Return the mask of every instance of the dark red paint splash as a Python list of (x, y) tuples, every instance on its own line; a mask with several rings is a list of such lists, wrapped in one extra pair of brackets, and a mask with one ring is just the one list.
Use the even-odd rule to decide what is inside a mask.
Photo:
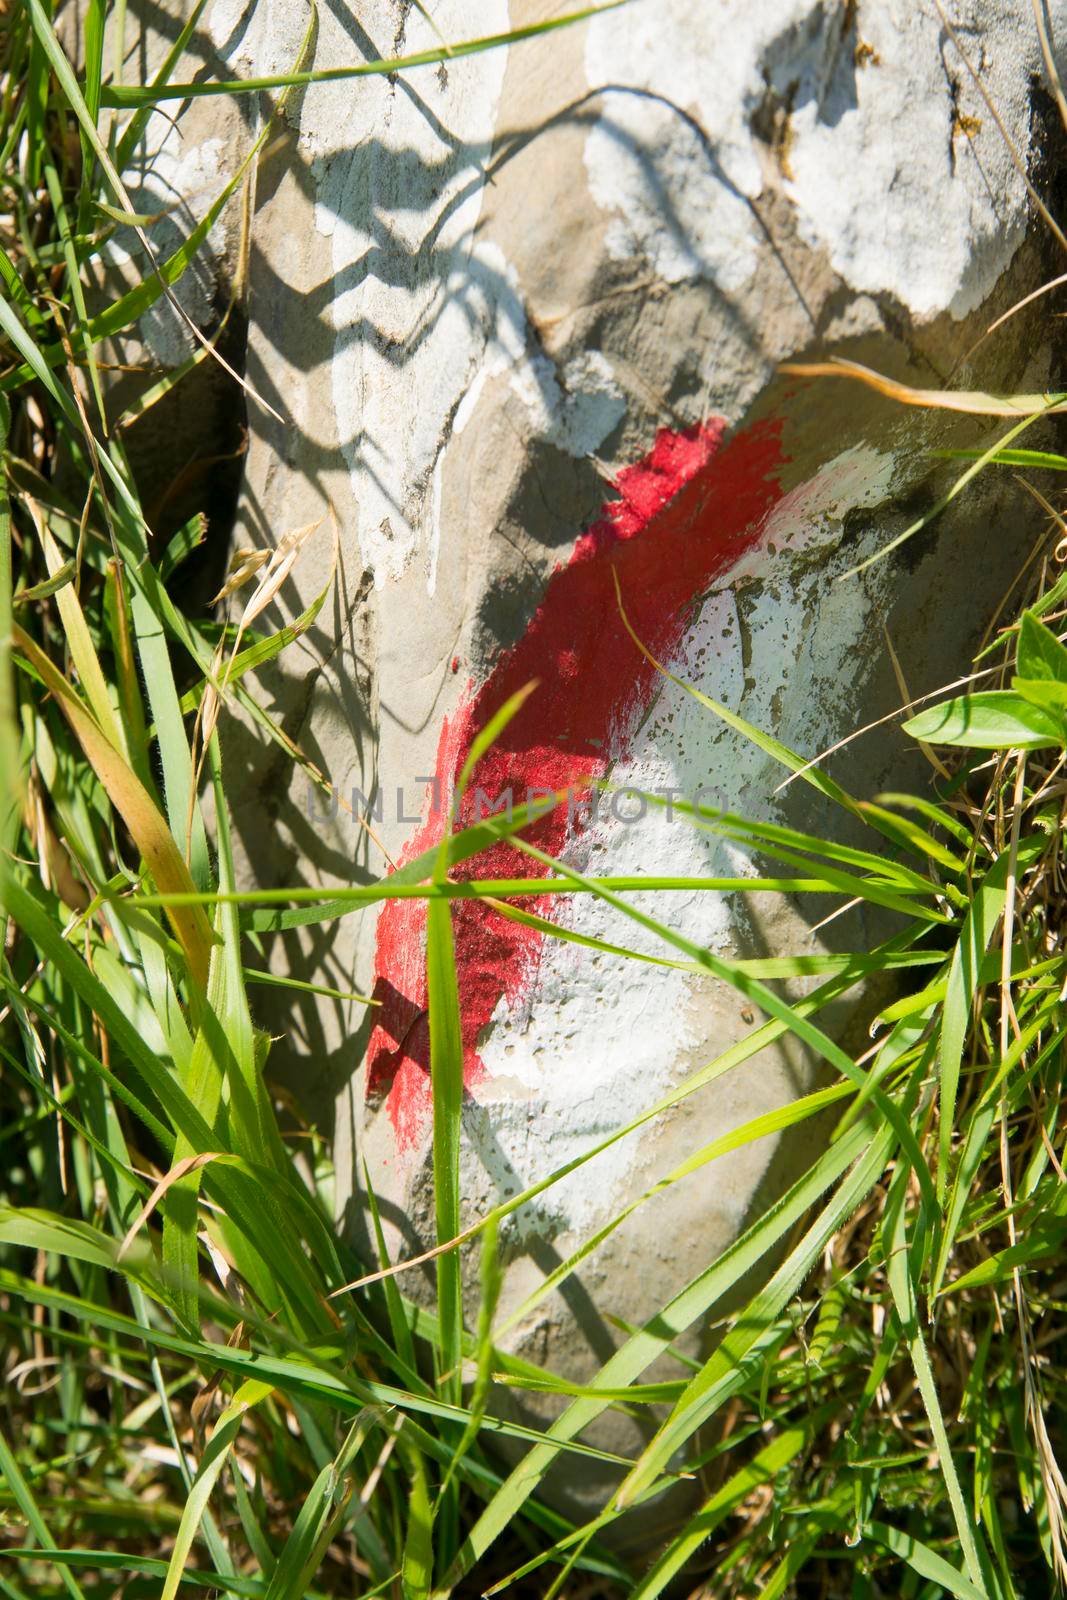
[[(781, 492), (775, 475), (782, 462), (779, 425), (762, 422), (724, 442), (725, 422), (715, 419), (684, 432), (661, 431), (648, 457), (619, 474), (619, 496), (578, 540), (569, 561), (555, 570), (527, 631), (441, 731), (436, 771), (440, 797), (404, 851), (405, 861), (437, 843), (455, 779), (475, 736), (512, 694), (536, 677), (540, 685), (477, 767), (460, 811), (460, 825), (473, 822), (477, 788), (493, 799), (510, 789), (518, 805), (531, 787), (558, 790), (604, 774), (624, 754), (659, 688), (659, 676), (628, 636), (617, 608), (613, 568), (635, 633), (660, 660), (671, 655), (690, 619), (694, 602), (752, 547)], [(375, 996), (381, 1003), (368, 1052), (367, 1097), (386, 1096), (399, 1150), (417, 1143), (431, 1112), (424, 942), (425, 903), (405, 899), (384, 906), (377, 927)], [(456, 901), (453, 908), (467, 1084), (484, 1075), (478, 1043), (502, 996), (514, 1001), (536, 972), (543, 934), (505, 919), (476, 901)], [(505, 842), (480, 855), (470, 876), (517, 878), (543, 875), (540, 865)], [(563, 804), (524, 835), (552, 854), (559, 854), (578, 823)], [(547, 916), (550, 907), (527, 899), (526, 908)]]

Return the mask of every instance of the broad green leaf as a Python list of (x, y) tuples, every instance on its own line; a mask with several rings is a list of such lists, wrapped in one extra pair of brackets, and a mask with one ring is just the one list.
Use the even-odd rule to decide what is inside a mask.
[(1018, 694), (1029, 703), (1048, 712), (1053, 717), (1062, 719), (1067, 708), (1067, 682), (1060, 682), (1045, 678), (1027, 678), (1013, 675), (1010, 685), (1011, 691)]
[(1067, 738), (1062, 720), (1012, 692), (992, 690), (961, 696), (928, 709), (903, 724), (903, 731), (919, 741), (981, 749), (1036, 749), (1063, 744)]
[(1053, 632), (1028, 611), (1023, 614), (1020, 625), (1017, 648), (1017, 673), (1023, 679), (1045, 679), (1067, 687), (1067, 650)]

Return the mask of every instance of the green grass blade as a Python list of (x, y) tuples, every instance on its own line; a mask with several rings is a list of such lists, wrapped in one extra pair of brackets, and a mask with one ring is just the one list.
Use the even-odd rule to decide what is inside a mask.
[[(988, 461), (988, 465), (1005, 465), (1030, 469), (1044, 469), (1067, 472), (1067, 456), (1039, 450), (1009, 448), (997, 451)], [(936, 459), (947, 459), (978, 460), (988, 453), (975, 449), (940, 449), (930, 452)]]
[[(39, 1510), (36, 1499), (2, 1430), (0, 1430), (0, 1477), (5, 1482), (22, 1514), (37, 1540), (41, 1553), (55, 1552), (57, 1547)], [(68, 1567), (59, 1565), (61, 1582), (73, 1600), (87, 1600), (84, 1591)]]
[[(416, 1356), (410, 1327), (395, 1277), (390, 1275), (383, 1279), (383, 1288), (391, 1335), (397, 1352), (405, 1366), (412, 1370), (416, 1368)], [(365, 1160), (363, 1166), (365, 1191), (374, 1231), (380, 1267), (388, 1267), (390, 1262), (376, 1198)]]
[[(436, 1228), (438, 1245), (453, 1239), (461, 1232), (459, 1196), (459, 1158), (463, 1087), (463, 1050), (451, 911), (446, 901), (436, 900), (429, 902), (427, 924), (427, 969), (431, 1070), (433, 1105), (433, 1160)], [(438, 1307), (441, 1327), (441, 1345), (438, 1354), (438, 1369), (444, 1392), (455, 1399), (459, 1392), (462, 1331), (462, 1288), (458, 1253), (452, 1250), (438, 1257), (437, 1272)]]
[(272, 1385), (251, 1378), (243, 1384), (219, 1418), (202, 1458), (201, 1463), (184, 1508), (161, 1593), (161, 1600), (174, 1600), (182, 1574), (213, 1488), (225, 1463), (247, 1411), (267, 1398), (273, 1391)]
[[(944, 1206), (950, 1174), (951, 1143), (955, 1127), (955, 1108), (961, 1065), (983, 960), (1004, 911), (1011, 864), (1010, 854), (1004, 851), (973, 892), (971, 904), (952, 957), (941, 1018), (939, 1058), (940, 1084), (940, 1137), (937, 1188), (939, 1205)], [(1040, 837), (1020, 845), (1018, 866), (1037, 856), (1045, 846)]]
[(814, 1412), (805, 1424), (788, 1428), (779, 1434), (740, 1469), (715, 1493), (709, 1497), (701, 1508), (671, 1541), (667, 1549), (633, 1591), (632, 1600), (655, 1600), (686, 1565), (713, 1531), (742, 1504), (755, 1489), (772, 1478), (798, 1455), (830, 1415), (830, 1407)]
[(980, 1537), (961, 1487), (944, 1422), (936, 1383), (918, 1321), (917, 1299), (905, 1222), (906, 1185), (899, 1173), (894, 1179), (885, 1228), (887, 1253), (886, 1272), (896, 1309), (908, 1347), (949, 1498), (968, 1578), (975, 1587), (982, 1591), (988, 1559), (980, 1555)]
[(102, 105), (117, 108), (157, 105), (166, 100), (261, 92), (273, 89), (299, 88), (316, 83), (345, 80), (368, 76), (389, 75), (421, 67), (438, 65), (492, 49), (521, 42), (616, 9), (629, 0), (604, 0), (601, 4), (495, 35), (449, 44), (404, 56), (365, 62), (357, 65), (244, 79), (187, 82), (142, 88), (118, 85), (103, 89)]
[(498, 1331), (499, 1338), (525, 1320), (537, 1304), (553, 1292), (639, 1208), (678, 1182), (715, 1161), (761, 1138), (771, 1136), (817, 1115), (853, 1092), (848, 1083), (817, 1091), (770, 1112), (749, 1120), (689, 1155), (685, 1160), (623, 1207), (614, 1217), (550, 1272), (504, 1321)]
[[(592, 1387), (610, 1393), (634, 1381), (678, 1336), (719, 1302), (782, 1238), (787, 1237), (812, 1206), (868, 1149), (872, 1139), (867, 1129), (858, 1126), (845, 1135), (796, 1184), (713, 1263), (688, 1284), (611, 1357), (594, 1379)], [(445, 1587), (459, 1583), (507, 1527), (538, 1486), (564, 1444), (573, 1440), (613, 1401), (583, 1398), (569, 1406), (495, 1493), (472, 1528), (444, 1582)]]
[[(781, 998), (764, 985), (647, 914), (607, 889), (595, 889), (600, 898), (679, 950), (779, 1021), (859, 1089), (866, 1089), (879, 1112), (892, 1127), (924, 1193), (930, 1201), (934, 1200), (933, 1183), (913, 1131), (897, 1106), (878, 1089), (870, 1086), (867, 1076), (827, 1034), (810, 1021), (804, 1013)], [(518, 848), (549, 865), (574, 882), (594, 887), (593, 883), (563, 863), (553, 859), (520, 838), (514, 842)]]
[(989, 1600), (988, 1588), (978, 1586), (927, 1545), (903, 1531), (888, 1524), (876, 1521), (867, 1525), (870, 1536), (882, 1544), (921, 1577), (935, 1583), (959, 1600)]
[[(58, 175), (50, 160), (45, 166), (45, 177), (62, 244), (70, 294), (76, 316), (77, 331), (89, 372), (91, 388), (101, 426), (106, 430), (106, 423), (103, 392), (89, 328), (89, 319), (74, 241)], [(93, 0), (92, 10), (99, 10), (99, 0)]]
[(407, 1470), (408, 1488), (407, 1527), (403, 1550), (402, 1587), (404, 1600), (428, 1600), (433, 1576), (433, 1515), (425, 1466), (420, 1452), (401, 1434), (398, 1438), (398, 1446), (403, 1456)]
[(733, 1327), (701, 1372), (693, 1379), (650, 1445), (645, 1449), (615, 1497), (614, 1505), (622, 1511), (666, 1473), (671, 1459), (744, 1383), (754, 1363), (778, 1336), (778, 1318), (824, 1250), (827, 1241), (867, 1195), (883, 1171), (894, 1145), (892, 1130), (880, 1132), (764, 1289), (739, 1313)]
[(1028, 428), (1062, 404), (1067, 396), (1058, 394), (1043, 397), (1039, 408), (1025, 416), (975, 459), (931, 509), (913, 522), (910, 526), (879, 549), (876, 553), (841, 576), (840, 581), (855, 577), (912, 538), (938, 517), (976, 476), (990, 464)]
[(0, 913), (4, 909), (6, 881), (18, 823), (19, 793), (21, 778), (11, 657), (12, 571), (11, 516), (4, 465), (10, 421), (10, 406), (5, 397), (0, 396)]

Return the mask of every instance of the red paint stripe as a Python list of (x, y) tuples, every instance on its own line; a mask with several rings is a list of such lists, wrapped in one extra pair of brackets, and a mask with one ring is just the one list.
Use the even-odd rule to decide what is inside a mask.
[[(475, 788), (495, 797), (510, 788), (519, 803), (530, 787), (562, 789), (585, 777), (600, 777), (626, 752), (662, 681), (627, 634), (619, 615), (612, 573), (616, 571), (632, 627), (661, 660), (677, 647), (699, 597), (753, 546), (780, 491), (775, 475), (782, 462), (778, 424), (760, 423), (724, 442), (725, 422), (716, 419), (683, 432), (661, 431), (648, 457), (619, 474), (619, 499), (606, 505), (596, 523), (579, 537), (569, 561), (552, 572), (541, 604), (523, 636), (441, 731), (436, 772), (445, 805), (473, 738), (512, 694), (536, 677), (540, 685), (477, 768), (461, 810), (461, 823), (472, 822)], [(424, 945), (425, 907), (417, 901), (400, 901), (384, 906), (377, 927), (375, 996), (381, 1003), (368, 1051), (367, 1096), (385, 1096), (400, 1149), (416, 1144), (431, 1110)], [(473, 900), (454, 903), (466, 1084), (484, 1075), (478, 1043), (502, 996), (513, 1001), (528, 984), (537, 966), (544, 935), (506, 920)], [(477, 877), (541, 876), (540, 866), (504, 842), (477, 859)], [(568, 838), (567, 807), (561, 806), (525, 835), (552, 854), (560, 854)], [(440, 838), (441, 815), (430, 814), (404, 850), (403, 860), (429, 848)], [(546, 916), (548, 906), (526, 900), (526, 907)]]

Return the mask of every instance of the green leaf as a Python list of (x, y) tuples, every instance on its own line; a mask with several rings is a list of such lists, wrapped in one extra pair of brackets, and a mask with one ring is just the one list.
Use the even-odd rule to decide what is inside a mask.
[[(884, 1223), (886, 1242), (886, 1273), (895, 1306), (909, 1350), (918, 1387), (926, 1412), (970, 1582), (981, 1590), (985, 1550), (962, 1489), (945, 1424), (936, 1381), (918, 1319), (915, 1265), (910, 1252), (905, 1213), (907, 1176), (903, 1168), (898, 1168), (891, 1185)], [(918, 1227), (924, 1225), (921, 1207), (918, 1213)]]
[(353, 1425), (340, 1453), (321, 1470), (308, 1494), (279, 1557), (268, 1585), (265, 1600), (304, 1600), (310, 1583), (347, 1509), (352, 1486), (346, 1482), (346, 1466), (362, 1443), (367, 1431), (367, 1419), (362, 1415)]
[(5, 396), (0, 395), (0, 914), (3, 910), (5, 884), (19, 820), (19, 793), (21, 785), (21, 758), (16, 726), (15, 697), (11, 666), (11, 636), (13, 584), (12, 569), (11, 521), (6, 476), (3, 466), (10, 423), (10, 406)]
[(750, 1378), (756, 1361), (770, 1360), (775, 1340), (786, 1331), (780, 1325), (781, 1314), (844, 1219), (852, 1215), (881, 1175), (894, 1143), (891, 1129), (882, 1129), (765, 1287), (747, 1303), (717, 1350), (691, 1382), (654, 1438), (641, 1454), (615, 1497), (615, 1506), (625, 1508), (664, 1474), (672, 1458)]
[(1067, 682), (1060, 682), (1045, 678), (1032, 678), (1013, 676), (1011, 680), (1011, 690), (1020, 695), (1031, 704), (1048, 712), (1051, 716), (1062, 718), (1067, 704)]
[(1009, 1277), (1017, 1270), (1023, 1271), (1050, 1258), (1061, 1258), (1067, 1236), (1067, 1227), (1060, 1225), (1034, 1226), (1029, 1230), (1025, 1239), (989, 1257), (944, 1288), (942, 1296), (947, 1297), (966, 1290), (988, 1285)]
[[(166, 1578), (167, 1561), (130, 1551), (69, 1548), (49, 1552), (49, 1560), (61, 1569), (82, 1568), (92, 1571), (118, 1571), (124, 1579), (133, 1574), (142, 1574), (159, 1579)], [(215, 1589), (252, 1600), (261, 1600), (265, 1593), (263, 1583), (258, 1579), (186, 1568), (181, 1575), (181, 1583), (206, 1589)], [(32, 1547), (5, 1547), (5, 1557), (40, 1562), (42, 1550)]]
[[(469, 1419), (469, 1410), (437, 1398), (434, 1392), (414, 1392), (391, 1385), (363, 1380), (310, 1350), (300, 1356), (278, 1356), (176, 1335), (154, 1326), (143, 1326), (101, 1304), (83, 1300), (0, 1268), (0, 1285), (30, 1303), (52, 1306), (95, 1329), (108, 1328), (181, 1356), (184, 1360), (222, 1370), (240, 1379), (254, 1373), (285, 1393), (308, 1402), (327, 1403), (349, 1416), (373, 1405), (445, 1422), (459, 1432)], [(532, 1427), (487, 1415), (482, 1423), (487, 1432), (536, 1446), (543, 1444), (543, 1435)], [(562, 1452), (618, 1467), (629, 1465), (624, 1456), (565, 1438), (553, 1444), (552, 1455)], [(450, 1448), (427, 1432), (418, 1431), (423, 1450), (446, 1464), (451, 1458)], [(260, 1331), (272, 1331), (265, 1322)]]
[(160, 580), (166, 584), (174, 572), (187, 557), (203, 544), (207, 534), (207, 519), (203, 513), (198, 512), (185, 523), (171, 538), (159, 562), (158, 568)]
[(703, 948), (607, 889), (600, 888), (564, 862), (554, 859), (522, 839), (515, 840), (518, 849), (552, 867), (572, 882), (594, 888), (599, 898), (690, 957), (711, 974), (784, 1024), (822, 1058), (869, 1097), (887, 1122), (893, 1127), (924, 1194), (933, 1205), (935, 1200), (933, 1183), (912, 1128), (896, 1103), (885, 1096), (875, 1082), (835, 1041), (809, 1020), (800, 1008), (794, 1007), (767, 986), (738, 971), (734, 965)]
[(1025, 612), (1021, 620), (1017, 649), (1017, 670), (1020, 678), (1043, 679), (1067, 686), (1067, 650), (1054, 633), (1030, 612)]
[(878, 1521), (867, 1524), (867, 1533), (904, 1562), (922, 1577), (931, 1580), (961, 1600), (990, 1600), (985, 1587), (979, 1587), (966, 1576), (928, 1546), (910, 1534)]
[[(980, 453), (932, 508), (874, 554), (843, 575), (840, 581), (854, 577), (898, 548), (938, 517), (967, 485), (989, 464), (998, 458), (1025, 430), (1063, 404), (1065, 395), (1057, 394), (1027, 397), (1033, 401), (1034, 409), (1013, 426), (985, 451)], [(1022, 397), (1012, 397), (1011, 405), (1013, 410)]]
[(14, 597), (14, 604), (20, 606), (50, 597), (73, 582), (76, 575), (74, 560), (67, 560), (48, 578), (34, 585), (20, 589)]
[(678, 1166), (640, 1193), (550, 1272), (507, 1317), (498, 1329), (498, 1337), (526, 1320), (537, 1305), (557, 1289), (562, 1282), (639, 1208), (694, 1172), (746, 1145), (800, 1123), (818, 1114), (853, 1092), (852, 1086), (844, 1081), (789, 1102), (775, 1110), (749, 1120), (692, 1153)]
[(408, 1481), (407, 1532), (404, 1544), (402, 1583), (404, 1600), (427, 1600), (432, 1580), (433, 1558), (433, 1516), (425, 1467), (421, 1454), (402, 1434), (398, 1436), (398, 1444), (407, 1469)]
[[(382, 1284), (393, 1343), (401, 1359), (408, 1368), (415, 1371), (416, 1359), (411, 1330), (395, 1276), (384, 1277)], [(368, 1167), (364, 1158), (363, 1167), (365, 1191), (375, 1237), (380, 1267), (388, 1267), (390, 1262), (376, 1197), (371, 1181)]]
[(930, 708), (903, 724), (903, 731), (918, 741), (980, 749), (1035, 749), (1064, 744), (1065, 738), (1064, 723), (1058, 718), (1011, 691), (986, 691), (954, 698)]

